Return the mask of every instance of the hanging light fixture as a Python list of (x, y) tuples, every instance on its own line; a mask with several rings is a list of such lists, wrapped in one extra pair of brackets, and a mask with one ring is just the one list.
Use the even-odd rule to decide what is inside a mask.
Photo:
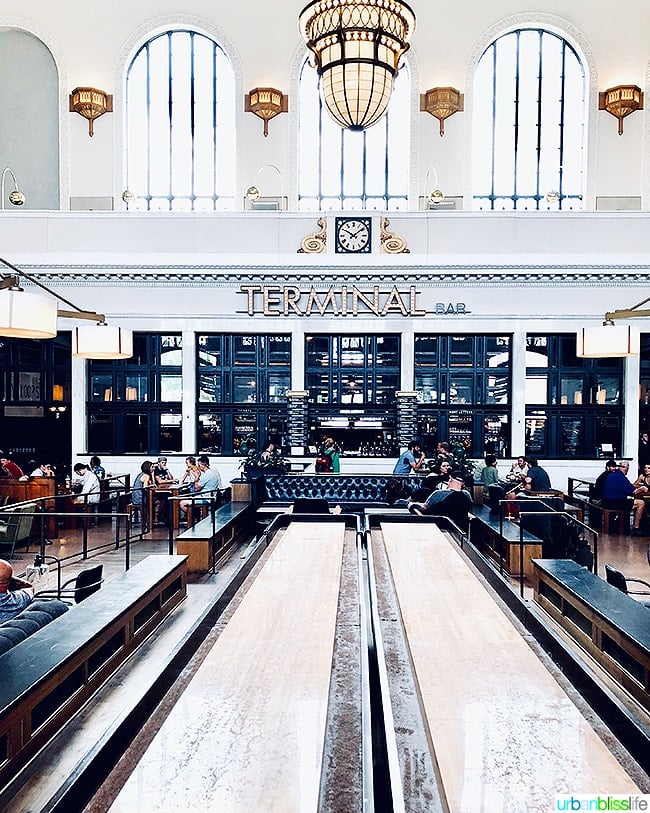
[(133, 357), (133, 340), (132, 331), (118, 326), (110, 326), (103, 321), (94, 326), (75, 327), (72, 336), (72, 356), (89, 359), (123, 359)]
[[(132, 355), (132, 331), (106, 326), (104, 314), (81, 309), (5, 259), (0, 257), (0, 263), (10, 269), (13, 273), (0, 277), (0, 336), (40, 339), (56, 337), (57, 331), (57, 317), (88, 320), (98, 323), (95, 327), (88, 327), (89, 332), (104, 328), (106, 332), (99, 334), (87, 334), (95, 336), (93, 348), (87, 345), (84, 354), (74, 354), (86, 358), (126, 358)], [(20, 284), (20, 277), (23, 277), (36, 286), (46, 292), (49, 296), (24, 291)], [(58, 309), (57, 300), (73, 309)], [(119, 331), (119, 341), (115, 342), (115, 331)], [(78, 347), (73, 340), (73, 347)]]
[(650, 301), (650, 297), (627, 309), (619, 309), (605, 314), (603, 324), (599, 326), (581, 328), (577, 334), (577, 356), (587, 358), (612, 358), (639, 355), (640, 351), (640, 335), (638, 330), (629, 326), (616, 325), (614, 320), (650, 317), (650, 309), (644, 309), (640, 307)]
[(312, 0), (299, 15), (299, 27), (314, 58), (314, 65), (319, 75), (322, 100), (333, 119), (343, 128), (362, 131), (377, 122), (386, 111), (401, 58), (409, 47), (408, 40), (415, 27), (415, 14), (406, 3), (396, 0)]

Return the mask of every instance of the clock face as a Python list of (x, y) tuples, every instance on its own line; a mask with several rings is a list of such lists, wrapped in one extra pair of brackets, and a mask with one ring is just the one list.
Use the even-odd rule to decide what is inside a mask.
[(335, 231), (336, 235), (336, 240), (335, 251), (338, 253), (369, 253), (371, 249), (371, 218), (337, 218)]

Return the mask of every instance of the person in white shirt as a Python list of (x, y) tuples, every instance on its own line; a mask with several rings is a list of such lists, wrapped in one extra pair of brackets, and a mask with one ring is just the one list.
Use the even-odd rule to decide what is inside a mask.
[(32, 471), (30, 477), (38, 477), (42, 476), (47, 477), (54, 477), (54, 471), (51, 465), (47, 463), (40, 463), (39, 466)]
[(73, 500), (76, 504), (98, 504), (100, 500), (100, 481), (94, 473), (86, 464), (79, 463), (74, 466), (75, 477), (73, 481), (73, 489), (75, 493)]

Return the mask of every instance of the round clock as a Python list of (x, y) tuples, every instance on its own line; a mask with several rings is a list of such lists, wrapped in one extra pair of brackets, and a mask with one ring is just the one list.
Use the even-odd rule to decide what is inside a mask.
[(371, 222), (369, 218), (341, 218), (336, 220), (336, 252), (356, 253), (369, 252), (371, 247)]

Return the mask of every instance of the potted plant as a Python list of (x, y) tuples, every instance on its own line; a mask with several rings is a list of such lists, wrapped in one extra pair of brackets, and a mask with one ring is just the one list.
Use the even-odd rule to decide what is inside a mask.
[(251, 449), (248, 453), (247, 457), (243, 460), (240, 466), (247, 480), (253, 480), (265, 475), (276, 474), (282, 474), (289, 470), (289, 461), (284, 458), (280, 450), (275, 448), (268, 448), (262, 451)]

